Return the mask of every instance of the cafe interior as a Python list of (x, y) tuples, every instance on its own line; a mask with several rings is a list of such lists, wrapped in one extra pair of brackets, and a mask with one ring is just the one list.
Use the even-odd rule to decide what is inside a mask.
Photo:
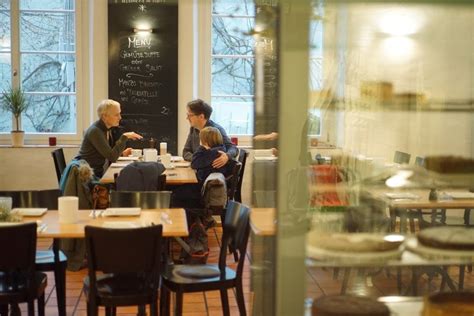
[[(0, 0), (0, 169), (0, 315), (277, 315), (474, 315), (474, 227), (474, 67), (474, 1), (468, 0), (81, 0)], [(85, 180), (66, 195), (67, 183), (74, 176), (82, 182), (75, 159), (90, 125), (98, 120), (97, 105), (106, 98), (121, 103), (120, 133), (135, 131), (144, 138), (126, 142), (134, 150), (110, 163), (96, 182)], [(215, 187), (224, 188), (211, 204), (212, 186), (197, 180), (195, 169), (182, 158), (194, 112), (189, 112), (188, 101), (202, 99), (212, 107), (211, 120), (223, 127), (238, 154), (229, 158), (229, 176), (213, 178)], [(130, 167), (149, 163), (160, 168), (153, 176), (153, 188), (132, 189), (124, 176)], [(203, 185), (200, 208), (176, 207), (171, 196), (184, 185)], [(23, 98), (23, 108), (7, 106)]]

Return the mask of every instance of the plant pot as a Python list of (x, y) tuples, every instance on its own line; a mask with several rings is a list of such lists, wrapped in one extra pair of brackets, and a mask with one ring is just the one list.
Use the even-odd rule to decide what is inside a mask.
[(12, 145), (14, 147), (23, 147), (24, 145), (24, 131), (11, 131)]

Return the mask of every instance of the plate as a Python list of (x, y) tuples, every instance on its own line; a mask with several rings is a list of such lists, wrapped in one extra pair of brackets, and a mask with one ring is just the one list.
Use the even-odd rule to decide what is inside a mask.
[(140, 225), (134, 222), (122, 221), (107, 221), (102, 224), (102, 227), (109, 228), (119, 229), (123, 229), (136, 228), (141, 227)]
[(139, 160), (139, 157), (133, 156), (130, 156), (126, 157), (120, 157), (119, 156), (118, 161), (135, 161)]
[(104, 211), (102, 212), (102, 216), (139, 216), (141, 212), (141, 208), (120, 208), (116, 207), (118, 208), (108, 208)]
[(381, 263), (385, 262), (389, 260), (396, 259), (400, 258), (402, 253), (402, 246), (395, 250), (372, 252), (352, 252), (336, 251), (324, 249), (315, 246), (307, 245), (306, 250), (307, 256), (313, 259), (327, 261), (340, 261), (347, 262), (348, 260), (353, 263)]
[(172, 156), (171, 158), (171, 162), (179, 162), (184, 161), (184, 158), (180, 156)]
[(265, 156), (256, 156), (253, 158), (257, 161), (277, 161), (278, 159), (278, 157), (274, 156), (269, 156), (271, 157)]
[(109, 166), (112, 168), (123, 168), (128, 165), (131, 161), (125, 161), (127, 162), (113, 163)]
[(474, 251), (464, 250), (450, 250), (444, 249), (425, 246), (418, 242), (417, 237), (412, 237), (414, 238), (409, 238), (406, 242), (407, 249), (415, 253), (420, 255), (425, 258), (432, 259), (449, 259), (458, 258), (462, 260), (474, 260)]
[(177, 168), (186, 168), (191, 166), (190, 162), (184, 161), (182, 162), (176, 162), (172, 163), (172, 167), (173, 166)]
[(17, 212), (22, 216), (40, 216), (44, 215), (47, 211), (47, 208), (15, 208), (11, 211), (13, 212)]
[(384, 195), (390, 199), (419, 199), (419, 196), (415, 194), (408, 192), (401, 192), (399, 193), (384, 193), (386, 194)]
[(474, 194), (473, 192), (463, 191), (457, 191), (453, 192), (446, 192), (444, 193), (453, 199), (474, 199)]

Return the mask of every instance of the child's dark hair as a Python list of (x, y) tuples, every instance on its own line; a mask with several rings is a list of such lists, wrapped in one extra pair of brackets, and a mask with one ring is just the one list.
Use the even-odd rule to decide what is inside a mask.
[(223, 145), (223, 138), (220, 132), (217, 128), (213, 127), (204, 127), (200, 132), (200, 139), (201, 143), (206, 145), (212, 148), (219, 145)]

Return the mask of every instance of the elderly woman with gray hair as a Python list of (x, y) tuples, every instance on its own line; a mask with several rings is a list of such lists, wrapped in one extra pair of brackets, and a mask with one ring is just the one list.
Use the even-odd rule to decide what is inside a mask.
[(131, 148), (125, 148), (128, 139), (136, 140), (143, 137), (135, 132), (128, 132), (124, 133), (117, 139), (113, 139), (111, 128), (119, 126), (121, 118), (121, 112), (120, 103), (107, 99), (100, 102), (97, 109), (99, 119), (90, 126), (86, 131), (78, 154), (74, 159), (82, 159), (88, 162), (94, 171), (94, 175), (99, 178), (104, 174), (104, 165), (107, 161), (111, 163), (116, 162), (119, 156), (123, 155), (128, 156), (131, 152)]

